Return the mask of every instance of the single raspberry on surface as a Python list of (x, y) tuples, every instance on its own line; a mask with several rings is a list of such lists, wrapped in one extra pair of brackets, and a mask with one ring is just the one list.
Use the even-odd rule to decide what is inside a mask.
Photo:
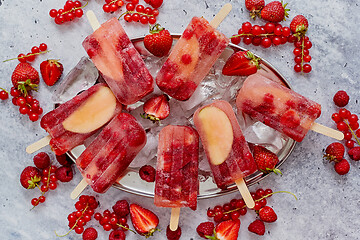
[(349, 162), (345, 159), (344, 159), (340, 160), (341, 161), (335, 163), (334, 168), (336, 172), (340, 175), (344, 175), (348, 173), (350, 169), (350, 167)]
[(64, 166), (70, 166), (75, 163), (66, 155), (68, 154), (63, 154), (61, 155), (56, 155), (56, 158), (59, 163)]
[(140, 168), (139, 173), (141, 179), (147, 182), (154, 182), (155, 180), (156, 171), (153, 166), (147, 165), (145, 165)]
[(82, 235), (83, 240), (93, 240), (97, 239), (98, 235), (98, 233), (96, 229), (91, 227), (86, 229), (85, 230)]
[(207, 239), (205, 236), (212, 236), (214, 231), (215, 226), (213, 222), (202, 222), (204, 223), (200, 223), (196, 230), (200, 237)]
[(68, 182), (72, 180), (73, 178), (73, 171), (71, 167), (65, 166), (63, 166), (56, 169), (55, 175), (58, 180), (62, 182)]
[(355, 147), (351, 148), (348, 152), (349, 155), (351, 159), (356, 161), (360, 160), (360, 147)]
[(264, 235), (265, 233), (265, 226), (263, 221), (259, 220), (255, 220), (255, 221), (251, 223), (248, 227), (248, 229), (249, 231), (254, 233), (258, 235)]
[(347, 93), (345, 91), (341, 90), (339, 91), (334, 95), (333, 100), (336, 106), (337, 105), (339, 107), (343, 107), (347, 105), (349, 101), (349, 97)]
[(50, 165), (50, 159), (49, 155), (45, 152), (41, 152), (34, 156), (33, 160), (36, 167), (40, 169), (44, 169), (49, 167)]
[(179, 240), (181, 236), (181, 228), (179, 227), (174, 231), (171, 230), (169, 225), (168, 224), (166, 231), (166, 235), (168, 240)]
[(120, 200), (115, 203), (115, 204), (112, 208), (115, 213), (118, 217), (125, 217), (130, 213), (129, 204), (126, 200)]
[(125, 240), (126, 236), (124, 232), (121, 230), (115, 230), (111, 232), (109, 236), (109, 240)]
[(275, 212), (272, 208), (268, 206), (263, 206), (259, 211), (259, 216), (262, 221), (267, 222), (275, 222), (277, 220), (277, 216)]

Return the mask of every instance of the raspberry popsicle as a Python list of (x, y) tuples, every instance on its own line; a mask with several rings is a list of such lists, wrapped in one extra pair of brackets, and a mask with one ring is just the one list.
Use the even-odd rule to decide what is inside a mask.
[(301, 142), (309, 130), (310, 129), (341, 140), (344, 135), (340, 132), (315, 123), (313, 122), (321, 115), (321, 108), (320, 104), (308, 99), (284, 86), (260, 75), (256, 74), (248, 77), (245, 81), (237, 96), (236, 103), (238, 110), (243, 112), (284, 134), (288, 136), (296, 141)]
[(76, 96), (72, 99), (62, 104), (55, 109), (44, 115), (41, 120), (41, 127), (45, 129), (50, 135), (51, 138), (49, 143), (52, 149), (57, 155), (61, 155), (75, 147), (82, 144), (89, 137), (113, 118), (117, 113), (121, 112), (122, 107), (106, 84), (99, 83), (91, 87), (87, 90)]
[(217, 100), (210, 104), (197, 109), (193, 117), (194, 123), (199, 133), (201, 141), (211, 168), (215, 182), (219, 188), (224, 189), (229, 185), (235, 182), (237, 185), (245, 201), (249, 208), (253, 208), (254, 202), (243, 180), (247, 176), (253, 173), (258, 169), (251, 153), (248, 145), (243, 135), (231, 105), (227, 101)]
[[(118, 100), (121, 104), (129, 105), (138, 101), (153, 90), (153, 79), (140, 55), (130, 40), (119, 22), (116, 18), (112, 18), (104, 23), (83, 41), (83, 46), (91, 59), (100, 72)], [(92, 22), (90, 22), (95, 29)]]
[[(199, 184), (198, 177), (199, 141), (198, 133), (192, 127), (186, 126), (178, 126), (168, 125), (161, 130), (159, 136), (158, 153), (154, 204), (159, 207), (168, 207), (172, 208), (189, 207), (194, 210), (196, 209)], [(177, 226), (175, 227), (170, 224), (171, 230), (176, 230)]]
[[(197, 87), (207, 74), (212, 66), (229, 43), (229, 39), (223, 34), (219, 32), (216, 28), (219, 22), (213, 23), (215, 22), (209, 23), (205, 18), (194, 17), (191, 21), (174, 47), (165, 63), (160, 70), (156, 78), (156, 83), (160, 89), (175, 99), (184, 101), (190, 98)], [(231, 10), (231, 5), (225, 5), (227, 13)], [(223, 19), (219, 20), (221, 22), (226, 15), (222, 15)], [(221, 10), (219, 13), (223, 13)]]
[(125, 113), (121, 113), (114, 117), (111, 121), (94, 140), (79, 157), (76, 161), (76, 164), (87, 183), (92, 187), (95, 192), (102, 193), (106, 192), (109, 187), (118, 179), (145, 144), (146, 142), (146, 134), (143, 128), (132, 115)]

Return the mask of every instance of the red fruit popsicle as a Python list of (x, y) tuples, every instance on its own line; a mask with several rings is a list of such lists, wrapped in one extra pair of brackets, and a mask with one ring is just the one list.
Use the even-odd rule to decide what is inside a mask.
[(253, 118), (283, 133), (296, 141), (301, 142), (315, 121), (321, 114), (321, 105), (297, 93), (286, 87), (263, 76), (256, 74), (248, 77), (245, 81), (237, 96), (236, 103), (238, 110), (243, 112), (249, 115)]
[(119, 22), (116, 18), (112, 18), (104, 23), (92, 34), (87, 37), (83, 42), (83, 46), (91, 59), (100, 72), (118, 100), (120, 102), (125, 105), (133, 104), (149, 93), (153, 91), (153, 79), (140, 55), (130, 40)]
[(197, 205), (197, 198), (199, 185), (198, 178), (199, 143), (199, 136), (194, 128), (187, 126), (178, 126), (168, 125), (162, 129), (159, 135), (158, 154), (155, 188), (155, 195), (154, 202), (157, 207), (168, 207), (172, 208), (189, 207), (195, 210)]
[(210, 104), (197, 109), (194, 115), (194, 123), (197, 129), (213, 174), (216, 183), (218, 187), (224, 189), (229, 185), (253, 173), (258, 169), (253, 158), (248, 145), (243, 135), (231, 105), (227, 101), (217, 100)]
[(76, 164), (87, 183), (92, 187), (95, 192), (102, 193), (106, 192), (111, 185), (116, 182), (116, 181), (126, 169), (138, 153), (144, 146), (146, 142), (146, 134), (143, 128), (132, 115), (125, 113), (120, 113), (108, 124), (94, 140), (79, 157), (76, 161)]
[(204, 18), (194, 17), (191, 21), (174, 47), (165, 63), (160, 70), (156, 78), (156, 83), (160, 89), (172, 97), (178, 100), (185, 100), (189, 99), (197, 87), (207, 74), (212, 66), (229, 43), (229, 39), (225, 35), (221, 33)]
[(43, 116), (41, 120), (41, 127), (45, 129), (51, 136), (50, 145), (56, 155), (61, 155), (79, 145), (83, 144), (85, 140), (96, 132), (100, 128), (108, 122), (117, 114), (121, 111), (122, 107), (106, 84), (99, 83), (93, 86), (87, 90), (76, 96), (72, 99), (62, 104), (58, 107)]

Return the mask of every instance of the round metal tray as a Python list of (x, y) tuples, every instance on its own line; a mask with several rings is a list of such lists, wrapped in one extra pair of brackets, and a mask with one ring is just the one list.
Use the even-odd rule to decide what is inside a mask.
[[(120, 180), (112, 186), (123, 191), (146, 197), (154, 197), (154, 187), (155, 183), (149, 183), (140, 179), (138, 172), (140, 168), (133, 168), (129, 167)], [(203, 199), (221, 196), (227, 194), (238, 191), (235, 184), (231, 185), (225, 190), (219, 189), (213, 181), (211, 172), (199, 170), (199, 175), (200, 185), (198, 199)], [(287, 80), (281, 74), (277, 69), (272, 66), (269, 62), (262, 58), (261, 66), (264, 71), (278, 79), (285, 85), (290, 88), (291, 87)], [(282, 148), (277, 154), (279, 159), (278, 167), (283, 164), (291, 153), (296, 143), (293, 139), (287, 139)], [(244, 179), (249, 187), (250, 186), (266, 178), (270, 174), (266, 174), (258, 171)], [(67, 153), (71, 159), (75, 161), (78, 156), (85, 150), (85, 146), (82, 145), (75, 148)], [(227, 48), (235, 51), (246, 50), (246, 49), (230, 43)], [(132, 42), (137, 45), (143, 41), (144, 37), (132, 38)], [(172, 34), (172, 35), (176, 41), (182, 34)], [(155, 167), (156, 163), (154, 159), (148, 163)]]

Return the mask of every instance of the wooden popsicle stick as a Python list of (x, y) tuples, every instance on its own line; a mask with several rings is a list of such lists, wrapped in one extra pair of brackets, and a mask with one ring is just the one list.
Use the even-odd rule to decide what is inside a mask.
[(30, 154), (33, 153), (46, 146), (49, 145), (50, 139), (51, 141), (51, 136), (49, 135), (45, 137), (30, 145), (26, 148), (26, 152)]
[(251, 195), (243, 178), (236, 180), (235, 182), (246, 204), (249, 209), (254, 208), (255, 204), (255, 203)]
[(71, 193), (70, 195), (71, 199), (75, 200), (84, 190), (87, 186), (88, 185), (85, 179), (83, 178), (82, 180), (75, 188)]
[(86, 15), (90, 24), (93, 29), (93, 31), (96, 31), (101, 26), (96, 16), (92, 10), (90, 10), (86, 12)]
[(343, 133), (339, 131), (325, 126), (318, 123), (314, 122), (310, 129), (316, 132), (330, 137), (338, 140), (342, 140), (344, 139), (344, 135)]
[(217, 28), (220, 24), (222, 22), (232, 9), (232, 5), (230, 3), (226, 3), (217, 14), (212, 20), (210, 23), (211, 26), (215, 28)]
[(178, 227), (180, 212), (180, 208), (172, 208), (171, 211), (170, 226), (169, 226), (171, 231), (176, 231)]

